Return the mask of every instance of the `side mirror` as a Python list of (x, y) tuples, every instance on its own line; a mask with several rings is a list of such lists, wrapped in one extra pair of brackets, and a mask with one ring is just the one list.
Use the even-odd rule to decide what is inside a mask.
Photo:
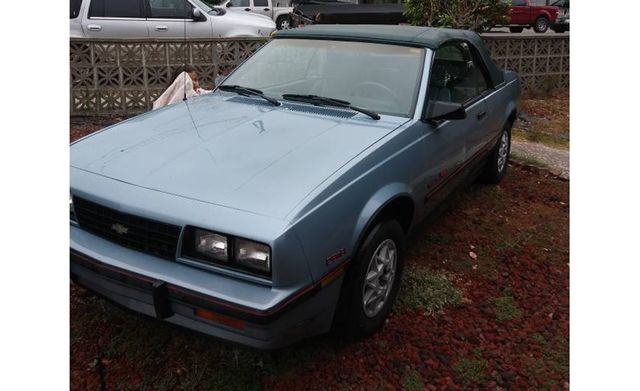
[(192, 17), (193, 15), (193, 20), (198, 22), (202, 21), (206, 21), (206, 17), (203, 15), (202, 11), (198, 8), (194, 8), (193, 10)]
[(446, 120), (451, 120), (466, 119), (466, 112), (464, 106), (458, 103), (449, 102), (433, 100), (429, 100), (426, 110), (424, 118), (429, 121)]

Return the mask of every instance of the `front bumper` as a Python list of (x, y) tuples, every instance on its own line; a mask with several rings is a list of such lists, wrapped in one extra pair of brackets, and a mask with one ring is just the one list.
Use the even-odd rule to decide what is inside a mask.
[[(229, 341), (261, 349), (275, 349), (289, 345), (303, 338), (327, 332), (330, 328), (342, 280), (342, 273), (337, 273), (331, 280), (325, 279), (309, 286), (284, 292), (274, 288), (232, 279), (178, 264), (173, 265), (176, 278), (163, 278), (152, 269), (145, 271), (138, 268), (145, 261), (171, 263), (167, 261), (118, 246), (73, 227), (76, 233), (72, 237), (70, 254), (71, 262), (71, 275), (74, 282), (134, 311)], [(216, 287), (215, 280), (225, 279), (225, 285), (234, 284), (227, 292), (238, 291), (238, 300), (231, 300), (229, 296), (222, 298), (224, 290), (219, 295), (196, 289), (199, 281), (188, 277), (194, 273), (212, 280), (211, 287)], [(99, 254), (80, 245), (94, 242), (105, 248), (115, 250), (110, 254)], [(247, 298), (257, 295), (269, 306), (247, 306)], [(121, 259), (125, 258), (133, 262), (133, 267), (123, 267), (124, 263), (116, 264), (109, 255), (117, 255)]]

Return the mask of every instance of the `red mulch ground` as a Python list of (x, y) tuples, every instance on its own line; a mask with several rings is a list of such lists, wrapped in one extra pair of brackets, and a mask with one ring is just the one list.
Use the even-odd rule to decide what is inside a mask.
[[(113, 305), (75, 286), (71, 286), (71, 390), (98, 390), (102, 376), (108, 390), (133, 389), (167, 390), (180, 389), (315, 389), (365, 390), (378, 389), (441, 390), (492, 389), (530, 390), (568, 388), (569, 298), (569, 183), (545, 175), (512, 167), (499, 187), (475, 185), (458, 196), (447, 211), (431, 225), (418, 228), (407, 259), (408, 270), (428, 269), (438, 273), (447, 273), (465, 298), (462, 304), (449, 306), (434, 314), (425, 315), (421, 309), (397, 309), (380, 332), (362, 342), (344, 343), (331, 335), (305, 341), (277, 353), (264, 353), (225, 345), (212, 338), (137, 315)], [(512, 297), (516, 313), (510, 320), (499, 320), (501, 313), (495, 299)], [(72, 122), (71, 140), (98, 129), (102, 124)], [(469, 252), (478, 255), (474, 261)]]

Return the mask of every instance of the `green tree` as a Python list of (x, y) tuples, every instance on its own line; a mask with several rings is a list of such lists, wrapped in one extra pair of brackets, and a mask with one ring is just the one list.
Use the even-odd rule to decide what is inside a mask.
[(405, 13), (410, 23), (414, 25), (424, 26), (468, 29), (476, 31), (484, 31), (494, 26), (509, 23), (509, 16), (510, 0), (406, 0), (406, 9)]

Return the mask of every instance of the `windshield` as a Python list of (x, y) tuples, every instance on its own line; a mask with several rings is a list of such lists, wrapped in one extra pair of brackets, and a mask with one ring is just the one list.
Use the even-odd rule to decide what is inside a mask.
[(215, 3), (213, 2), (215, 1), (205, 1), (205, 2), (198, 0), (190, 0), (206, 12), (208, 12), (212, 10), (214, 8), (210, 5)]
[(424, 57), (424, 49), (401, 46), (358, 42), (300, 39), (274, 39), (245, 62), (224, 81), (223, 85), (237, 85), (260, 90), (266, 95), (282, 100), (282, 94), (310, 94), (348, 101), (353, 105), (380, 113), (408, 117), (413, 113)]

